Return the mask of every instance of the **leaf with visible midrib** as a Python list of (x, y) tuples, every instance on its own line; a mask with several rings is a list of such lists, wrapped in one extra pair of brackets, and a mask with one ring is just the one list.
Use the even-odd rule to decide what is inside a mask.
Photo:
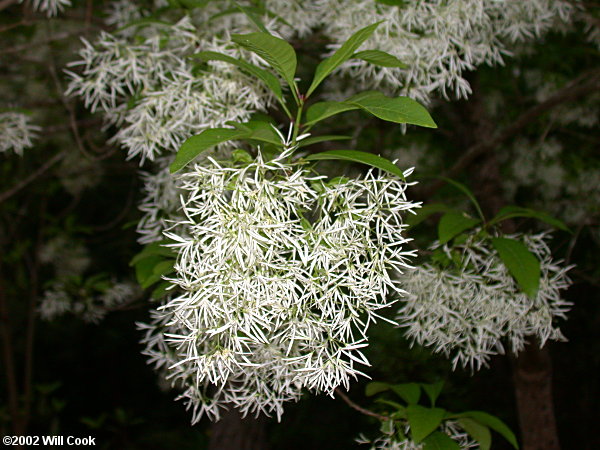
[(248, 73), (255, 76), (265, 83), (280, 101), (283, 101), (282, 89), (278, 79), (271, 73), (247, 62), (221, 53), (209, 51), (202, 51), (192, 56), (202, 61), (209, 61), (214, 60), (227, 62), (236, 66)]
[(248, 133), (235, 129), (215, 128), (205, 130), (198, 135), (193, 136), (187, 139), (182, 145), (177, 153), (174, 161), (170, 167), (170, 172), (174, 173), (180, 170), (200, 154), (204, 151), (218, 144), (231, 140), (238, 139), (244, 137)]
[(514, 434), (504, 422), (498, 418), (482, 411), (467, 411), (453, 416), (457, 418), (466, 417), (471, 418), (484, 425), (489, 427), (503, 436), (515, 449), (519, 449), (518, 443)]
[(379, 92), (375, 91), (365, 92), (352, 97), (344, 102), (355, 105), (381, 119), (396, 123), (404, 123), (433, 128), (437, 128), (437, 126), (425, 108), (413, 99), (405, 97), (390, 98)]
[(364, 51), (358, 52), (353, 55), (352, 54), (352, 58), (360, 59), (369, 63), (375, 65), (383, 67), (402, 68), (407, 68), (408, 66), (403, 63), (396, 57), (386, 52), (378, 50), (366, 50)]
[(334, 70), (351, 57), (364, 41), (370, 37), (381, 22), (379, 22), (363, 28), (352, 35), (333, 55), (319, 63), (315, 71), (313, 80), (306, 94), (306, 97), (310, 96), (312, 93), (325, 78)]
[(260, 56), (284, 78), (290, 87), (294, 87), (294, 76), (296, 71), (297, 61), (296, 55), (293, 48), (290, 44), (283, 40), (266, 33), (257, 32), (248, 34), (241, 35), (237, 34), (232, 36), (233, 41)]
[(540, 262), (529, 250), (523, 243), (513, 239), (505, 238), (491, 238), (492, 244), (497, 251), (499, 256), (507, 268), (510, 273), (515, 279), (523, 291), (531, 298), (535, 298), (538, 290), (541, 276)]
[(404, 175), (401, 169), (389, 160), (377, 155), (365, 152), (353, 150), (332, 150), (311, 155), (306, 158), (306, 160), (343, 160), (357, 162), (372, 166), (396, 175), (402, 179), (404, 179)]
[(306, 121), (305, 125), (311, 125), (334, 115), (344, 112), (359, 109), (358, 106), (349, 104), (344, 102), (330, 101), (316, 103), (309, 107), (306, 113)]
[(445, 414), (445, 410), (440, 408), (426, 408), (422, 406), (413, 404), (407, 406), (406, 410), (412, 438), (415, 443), (419, 443), (440, 426)]

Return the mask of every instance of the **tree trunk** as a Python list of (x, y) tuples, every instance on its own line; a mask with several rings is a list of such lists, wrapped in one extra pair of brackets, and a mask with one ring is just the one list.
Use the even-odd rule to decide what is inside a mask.
[(526, 346), (523, 352), (513, 360), (513, 375), (517, 405), (519, 414), (519, 423), (521, 431), (523, 450), (560, 450), (555, 420), (552, 390), (552, 367), (550, 355), (547, 347), (540, 348), (535, 342)]
[(212, 424), (210, 428), (210, 433), (209, 450), (266, 450), (269, 448), (266, 437), (266, 418), (263, 416), (256, 418), (249, 416), (242, 418), (237, 409), (231, 408), (223, 414), (220, 421)]

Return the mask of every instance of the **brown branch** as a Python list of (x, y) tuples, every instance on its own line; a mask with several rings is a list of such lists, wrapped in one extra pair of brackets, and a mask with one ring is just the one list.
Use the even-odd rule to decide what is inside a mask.
[(34, 172), (13, 187), (4, 192), (0, 194), (0, 203), (1, 203), (14, 195), (24, 188), (32, 182), (42, 175), (54, 165), (66, 156), (66, 152), (64, 151), (57, 154)]
[(340, 388), (336, 388), (334, 392), (341, 397), (344, 402), (346, 403), (352, 408), (360, 412), (365, 415), (376, 418), (381, 421), (386, 421), (390, 420), (390, 417), (376, 413), (360, 406), (352, 401)]
[[(469, 147), (453, 166), (443, 176), (451, 178), (455, 176), (471, 164), (477, 158), (486, 152), (493, 150), (511, 138), (537, 119), (542, 115), (556, 106), (568, 102), (576, 100), (585, 95), (600, 89), (600, 70), (596, 69), (583, 74), (556, 92), (544, 101), (536, 105), (522, 114), (510, 125), (490, 139), (485, 141), (481, 141)], [(430, 197), (446, 183), (442, 180), (438, 180), (424, 191), (424, 197)]]

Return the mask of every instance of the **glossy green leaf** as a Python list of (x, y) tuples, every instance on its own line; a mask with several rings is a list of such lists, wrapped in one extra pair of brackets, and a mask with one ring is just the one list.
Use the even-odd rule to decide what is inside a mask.
[(257, 54), (279, 73), (292, 89), (294, 85), (294, 79), (297, 63), (296, 53), (290, 44), (283, 40), (266, 33), (257, 32), (248, 34), (241, 35), (237, 34), (232, 36), (232, 40), (243, 47)]
[(446, 205), (438, 203), (434, 203), (432, 204), (427, 204), (416, 210), (416, 214), (412, 214), (407, 217), (406, 222), (409, 226), (413, 227), (417, 225), (425, 220), (432, 215), (437, 213), (450, 211), (450, 207)]
[(344, 102), (355, 105), (381, 119), (396, 123), (403, 123), (432, 128), (437, 128), (437, 126), (425, 108), (420, 104), (414, 100), (408, 97), (402, 97), (390, 98), (379, 92), (375, 91), (371, 91), (351, 97)]
[(334, 115), (344, 112), (359, 109), (358, 106), (349, 104), (344, 102), (328, 101), (324, 102), (319, 102), (314, 104), (307, 109), (306, 116), (306, 121), (305, 125), (311, 125)]
[(279, 80), (271, 73), (265, 70), (247, 62), (221, 53), (209, 51), (203, 51), (193, 55), (193, 57), (202, 61), (221, 61), (229, 63), (236, 66), (245, 72), (256, 77), (265, 83), (268, 87), (280, 101), (283, 101), (283, 95), (281, 86)]
[(396, 175), (404, 180), (404, 176), (402, 170), (389, 160), (377, 155), (365, 152), (353, 150), (333, 150), (319, 153), (308, 156), (306, 160), (314, 161), (319, 160), (341, 160), (357, 162), (372, 166)]
[(442, 216), (438, 224), (438, 237), (440, 244), (444, 244), (448, 242), (453, 238), (464, 231), (472, 228), (481, 222), (479, 219), (475, 219), (467, 216), (463, 213), (450, 211)]
[(492, 225), (501, 221), (517, 217), (522, 218), (533, 218), (544, 222), (556, 228), (569, 232), (572, 232), (564, 223), (545, 212), (523, 207), (511, 206), (513, 205), (502, 208), (494, 218), (490, 220), (489, 224)]
[(491, 238), (492, 244), (497, 251), (499, 256), (507, 268), (510, 273), (515, 279), (521, 288), (529, 297), (534, 298), (537, 294), (541, 277), (540, 262), (529, 250), (522, 242), (513, 239), (505, 238)]
[(231, 122), (226, 123), (233, 126), (240, 131), (246, 133), (243, 138), (265, 142), (279, 146), (282, 144), (281, 139), (270, 122), (259, 120), (252, 120), (243, 123)]
[(368, 396), (372, 396), (378, 393), (386, 391), (390, 389), (390, 384), (381, 382), (369, 382), (366, 386), (365, 390), (365, 394)]
[(515, 435), (505, 423), (498, 418), (485, 412), (479, 411), (468, 411), (454, 416), (458, 418), (466, 417), (471, 418), (482, 424), (487, 426), (501, 435), (517, 450), (519, 447)]
[(438, 408), (427, 408), (416, 404), (412, 404), (407, 406), (407, 416), (410, 427), (412, 439), (415, 443), (419, 443), (440, 426), (445, 414), (445, 410)]
[(396, 57), (386, 52), (378, 50), (367, 50), (358, 52), (351, 56), (354, 59), (360, 59), (365, 61), (371, 64), (383, 67), (408, 68), (408, 66), (403, 63)]
[(405, 383), (401, 384), (396, 384), (391, 386), (392, 390), (405, 401), (409, 404), (415, 404), (419, 401), (421, 393), (421, 389), (419, 384), (415, 383)]
[(423, 442), (423, 450), (460, 450), (461, 448), (457, 442), (450, 438), (447, 434), (437, 431), (428, 436)]
[(321, 136), (314, 136), (304, 139), (300, 141), (298, 147), (303, 147), (311, 145), (322, 142), (342, 140), (347, 140), (352, 139), (352, 136), (334, 135), (323, 135)]
[(162, 260), (154, 265), (151, 275), (146, 278), (141, 284), (141, 287), (145, 289), (149, 287), (153, 284), (161, 280), (163, 276), (174, 272), (174, 260)]
[(147, 279), (153, 276), (155, 266), (164, 260), (164, 258), (158, 255), (155, 255), (139, 260), (135, 265), (136, 278), (139, 284), (143, 286)]
[(319, 63), (315, 71), (314, 77), (306, 95), (308, 97), (328, 75), (351, 57), (354, 53), (362, 44), (366, 40), (371, 36), (380, 23), (379, 22), (363, 28), (352, 35), (333, 55)]
[(432, 406), (434, 406), (442, 390), (444, 385), (444, 381), (439, 381), (435, 383), (422, 383), (421, 386), (424, 391), (425, 391), (431, 402)]
[(202, 152), (219, 144), (228, 141), (238, 139), (245, 137), (247, 133), (235, 129), (219, 128), (206, 129), (198, 135), (193, 136), (187, 139), (182, 145), (177, 153), (174, 161), (170, 167), (170, 172), (174, 173), (182, 169)]
[(133, 257), (129, 264), (130, 267), (135, 265), (141, 260), (149, 257), (158, 255), (170, 258), (176, 257), (174, 250), (164, 245), (164, 241), (159, 242), (155, 242), (148, 244), (137, 254)]
[(492, 440), (490, 431), (488, 427), (470, 418), (465, 417), (458, 419), (458, 424), (479, 444), (480, 450), (489, 450), (491, 446), (491, 442)]

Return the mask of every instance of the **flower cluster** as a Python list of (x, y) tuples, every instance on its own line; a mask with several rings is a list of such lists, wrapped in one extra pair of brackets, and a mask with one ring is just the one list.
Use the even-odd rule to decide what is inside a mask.
[(90, 265), (91, 261), (86, 248), (79, 242), (70, 238), (66, 235), (58, 235), (45, 243), (40, 252), (40, 262), (54, 266), (55, 278), (43, 293), (38, 310), (43, 320), (51, 320), (68, 313), (72, 313), (87, 322), (97, 323), (110, 311), (140, 295), (140, 290), (136, 283), (125, 281), (120, 281), (110, 278), (103, 273), (85, 278), (83, 275)]
[[(422, 450), (426, 448), (425, 444), (421, 443), (417, 443), (410, 439), (398, 440), (395, 429), (396, 430), (400, 427), (404, 436), (409, 435), (410, 428), (408, 422), (404, 421), (394, 425), (395, 430), (388, 434), (383, 434), (374, 439), (370, 439), (361, 434), (355, 441), (359, 444), (369, 444), (371, 450)], [(478, 443), (472, 440), (468, 434), (456, 421), (448, 420), (443, 423), (439, 428), (439, 430), (450, 437), (458, 446), (462, 450), (479, 449)]]
[(514, 353), (523, 349), (527, 337), (536, 337), (542, 345), (549, 339), (565, 340), (555, 322), (559, 318), (564, 318), (571, 304), (561, 299), (560, 290), (569, 286), (569, 280), (566, 273), (570, 268), (552, 260), (550, 251), (546, 243), (547, 234), (521, 236), (528, 249), (541, 261), (541, 277), (539, 289), (535, 299), (523, 293), (489, 242), (472, 237), (465, 244), (443, 249), (451, 260), (454, 252), (460, 256), (461, 262), (458, 270), (437, 267), (426, 263), (402, 277), (404, 288), (410, 293), (406, 301), (399, 310), (398, 320), (409, 338), (418, 344), (430, 347), (437, 352), (442, 352), (447, 356), (453, 355), (453, 364), (479, 368), (486, 363), (491, 355), (504, 353), (503, 339), (507, 339)]
[(230, 65), (220, 65), (218, 70), (198, 70), (191, 55), (202, 50), (216, 51), (239, 57), (239, 52), (217, 38), (201, 39), (199, 31), (187, 15), (174, 25), (156, 24), (143, 26), (133, 35), (130, 28), (121, 33), (110, 34), (103, 31), (94, 45), (84, 40), (85, 45), (80, 52), (81, 60), (71, 63), (71, 67), (80, 66), (80, 73), (70, 72), (71, 81), (67, 93), (81, 96), (92, 111), (101, 110), (107, 122), (118, 126), (118, 131), (113, 140), (127, 149), (129, 158), (139, 156), (142, 164), (147, 158), (152, 161), (163, 152), (171, 153), (177, 150), (185, 139), (208, 128), (220, 126), (229, 121), (246, 120), (252, 112), (263, 109), (271, 102), (271, 97), (262, 86)]
[(0, 141), (0, 153), (7, 152), (12, 149), (17, 155), (22, 155), (24, 149), (33, 146), (33, 141), (37, 136), (37, 132), (41, 129), (37, 126), (32, 124), (29, 116), (25, 114), (17, 112), (0, 112), (0, 134), (2, 138)]
[(282, 415), (284, 401), (299, 399), (302, 388), (331, 394), (339, 384), (348, 388), (350, 378), (360, 374), (355, 364), (369, 364), (360, 349), (367, 346), (367, 329), (379, 316), (377, 311), (388, 306), (402, 293), (399, 282), (389, 277), (390, 271), (404, 271), (415, 251), (405, 249), (403, 216), (418, 206), (406, 200), (405, 191), (408, 184), (400, 179), (372, 172), (356, 180), (339, 179), (325, 182), (324, 177), (312, 175), (302, 164), (288, 162), (288, 151), (267, 162), (260, 152), (256, 159), (243, 163), (219, 163), (213, 159), (181, 176), (182, 216), (165, 234), (177, 251), (176, 276), (170, 280), (179, 291), (154, 313), (154, 322), (146, 326), (146, 353), (157, 367), (164, 367), (173, 383), (183, 388), (183, 397), (193, 409), (194, 423), (204, 414), (218, 419), (220, 409), (231, 403), (244, 414), (249, 412)]
[(98, 323), (112, 310), (117, 309), (125, 303), (130, 301), (141, 294), (139, 287), (134, 282), (103, 279), (94, 280), (94, 286), (79, 285), (70, 280), (60, 280), (53, 283), (44, 293), (38, 310), (42, 319), (50, 321), (68, 313), (72, 314), (80, 318), (85, 322)]
[[(457, 97), (467, 97), (471, 90), (469, 85), (462, 75), (482, 64), (492, 65), (502, 63), (504, 55), (510, 55), (510, 44), (539, 36), (555, 24), (557, 20), (567, 21), (573, 9), (571, 5), (560, 0), (537, 0), (524, 2), (516, 0), (484, 1), (476, 0), (406, 0), (399, 6), (391, 6), (371, 0), (357, 0), (350, 2), (339, 0), (314, 0), (315, 5), (321, 12), (322, 23), (326, 34), (334, 39), (333, 48), (338, 48), (353, 31), (373, 23), (383, 21), (373, 37), (365, 44), (365, 48), (374, 48), (392, 53), (407, 65), (407, 69), (377, 67), (360, 61), (344, 66), (343, 73), (349, 75), (354, 82), (359, 81), (359, 88), (386, 87), (394, 93), (400, 92), (425, 102), (434, 92), (447, 97), (450, 90)], [(338, 14), (341, 9), (345, 14)]]

